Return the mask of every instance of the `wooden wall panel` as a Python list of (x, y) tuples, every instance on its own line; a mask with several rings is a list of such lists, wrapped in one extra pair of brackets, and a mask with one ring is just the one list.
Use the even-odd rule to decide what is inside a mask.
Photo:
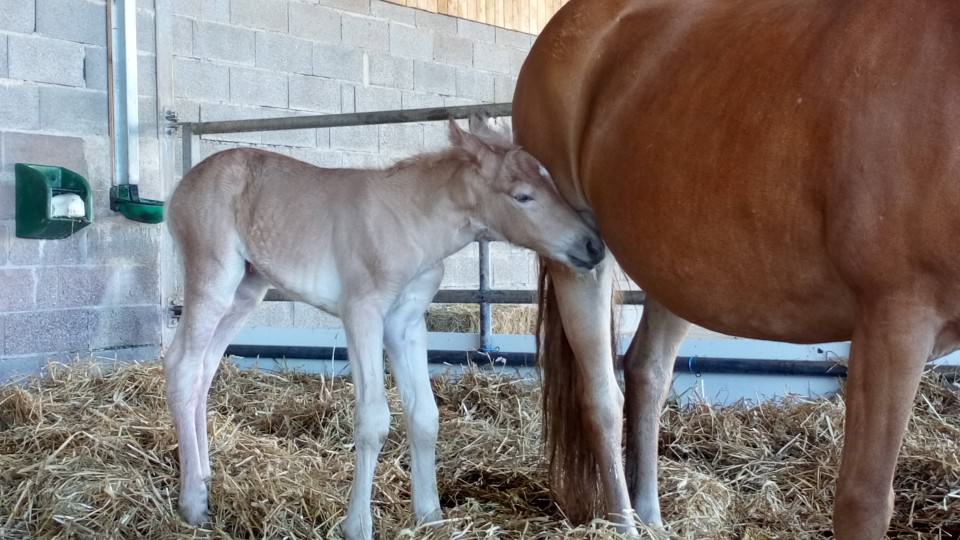
[(549, 20), (568, 0), (385, 0), (392, 3), (488, 24), (513, 30), (534, 34), (539, 33)]

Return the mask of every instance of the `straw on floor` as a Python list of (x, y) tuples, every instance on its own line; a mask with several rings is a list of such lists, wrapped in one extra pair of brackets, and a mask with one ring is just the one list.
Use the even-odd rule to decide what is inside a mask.
[[(334, 538), (345, 510), (352, 470), (352, 389), (348, 380), (289, 374), (249, 373), (225, 365), (211, 394), (211, 434), (214, 475), (211, 492), (212, 530), (193, 529), (180, 522), (175, 511), (176, 443), (165, 405), (162, 372), (156, 364), (124, 366), (109, 372), (87, 365), (54, 368), (46, 379), (0, 389), (0, 538)], [(664, 414), (660, 436), (663, 512), (675, 538), (828, 538), (839, 445), (842, 439), (842, 403), (841, 399), (718, 409), (702, 406), (680, 409), (672, 405)], [(410, 516), (407, 452), (399, 415), (384, 449), (376, 480), (374, 516), (379, 538), (611, 538), (617, 535), (601, 521), (573, 528), (551, 502), (540, 456), (538, 390), (533, 384), (488, 373), (472, 371), (459, 380), (437, 379), (434, 384), (441, 415), (438, 480), (446, 519), (437, 526), (416, 528)], [(898, 470), (895, 520), (891, 535), (902, 538), (960, 537), (960, 399), (957, 387), (933, 375), (924, 380)], [(390, 392), (392, 410), (398, 411), (397, 394)]]

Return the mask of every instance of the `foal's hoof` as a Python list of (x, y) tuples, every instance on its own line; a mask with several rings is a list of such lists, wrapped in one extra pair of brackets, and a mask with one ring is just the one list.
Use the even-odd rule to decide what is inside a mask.
[(197, 493), (185, 493), (181, 495), (179, 502), (179, 513), (184, 521), (193, 526), (201, 526), (210, 522), (210, 516), (208, 510), (208, 498), (206, 489), (202, 489)]
[(443, 519), (442, 513), (439, 507), (429, 511), (417, 513), (417, 521), (419, 525), (426, 525), (435, 524)]
[(340, 523), (340, 534), (347, 540), (371, 540), (373, 537), (371, 525), (365, 526), (362, 520), (358, 519), (350, 519), (349, 517)]

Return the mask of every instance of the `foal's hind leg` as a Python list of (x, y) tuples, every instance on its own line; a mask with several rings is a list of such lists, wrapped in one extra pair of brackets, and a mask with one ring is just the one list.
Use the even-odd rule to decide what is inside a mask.
[(419, 522), (437, 521), (441, 516), (439, 498), (437, 490), (435, 453), (438, 430), (438, 411), (430, 383), (427, 362), (427, 333), (424, 314), (438, 287), (442, 276), (442, 267), (438, 267), (411, 283), (393, 310), (387, 315), (384, 340), (393, 375), (401, 397), (410, 447), (413, 500), (414, 511)]
[(181, 488), (179, 502), (180, 513), (187, 522), (196, 525), (207, 521), (207, 490), (201, 456), (207, 452), (205, 445), (201, 448), (198, 438), (198, 410), (205, 392), (204, 381), (204, 361), (217, 328), (232, 304), (236, 290), (244, 275), (244, 262), (240, 254), (227, 252), (214, 259), (211, 253), (198, 253), (196, 259), (186, 261), (184, 310), (174, 339), (164, 358), (167, 400), (177, 434), (179, 450)]
[(662, 526), (657, 486), (657, 448), (660, 414), (671, 383), (674, 360), (678, 350), (690, 326), (688, 322), (678, 317), (654, 300), (648, 297), (638, 329), (624, 360), (625, 383), (625, 407), (627, 430), (626, 473), (634, 510), (643, 522), (651, 525)]
[(853, 335), (846, 391), (845, 433), (833, 520), (836, 540), (874, 540), (885, 536), (893, 510), (893, 495), (892, 484), (899, 451), (906, 429), (922, 370), (933, 352), (936, 336), (943, 325), (927, 307), (918, 306), (909, 298), (902, 303), (891, 301), (863, 307)]
[(227, 347), (242, 327), (248, 317), (262, 300), (269, 287), (269, 282), (253, 269), (246, 272), (234, 295), (232, 306), (222, 318), (206, 351), (203, 363), (203, 377), (200, 401), (196, 410), (196, 425), (198, 445), (200, 452), (201, 474), (208, 482), (211, 475), (207, 429), (207, 401), (210, 387), (224, 353)]

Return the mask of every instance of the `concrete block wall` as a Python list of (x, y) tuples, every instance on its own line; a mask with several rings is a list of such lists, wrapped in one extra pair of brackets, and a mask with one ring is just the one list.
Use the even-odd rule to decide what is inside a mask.
[[(290, 115), (332, 113), (471, 104), (511, 100), (518, 72), (534, 36), (375, 0), (178, 0), (174, 1), (174, 88), (176, 113), (183, 119), (208, 121)], [(203, 136), (200, 157), (234, 146), (259, 145), (326, 167), (381, 167), (418, 152), (439, 149), (447, 144), (445, 124), (437, 123), (353, 127), (285, 132)], [(534, 259), (512, 247), (494, 245), (492, 286), (503, 288), (531, 288), (535, 286)], [(265, 302), (247, 326), (336, 326), (338, 322), (306, 306)], [(445, 288), (477, 288), (477, 250), (474, 244), (447, 261)]]
[[(136, 224), (114, 216), (108, 209), (108, 190), (112, 179), (111, 144), (108, 136), (106, 4), (104, 0), (0, 0), (0, 378), (38, 370), (48, 359), (67, 361), (80, 357), (137, 358), (155, 357), (160, 343), (159, 275), (159, 227)], [(94, 191), (94, 224), (67, 239), (46, 241), (15, 238), (14, 164), (20, 162), (66, 166), (87, 177)], [(145, 136), (141, 141), (143, 189), (148, 193), (160, 194), (158, 158), (152, 0), (139, 1), (141, 80), (141, 117)]]

